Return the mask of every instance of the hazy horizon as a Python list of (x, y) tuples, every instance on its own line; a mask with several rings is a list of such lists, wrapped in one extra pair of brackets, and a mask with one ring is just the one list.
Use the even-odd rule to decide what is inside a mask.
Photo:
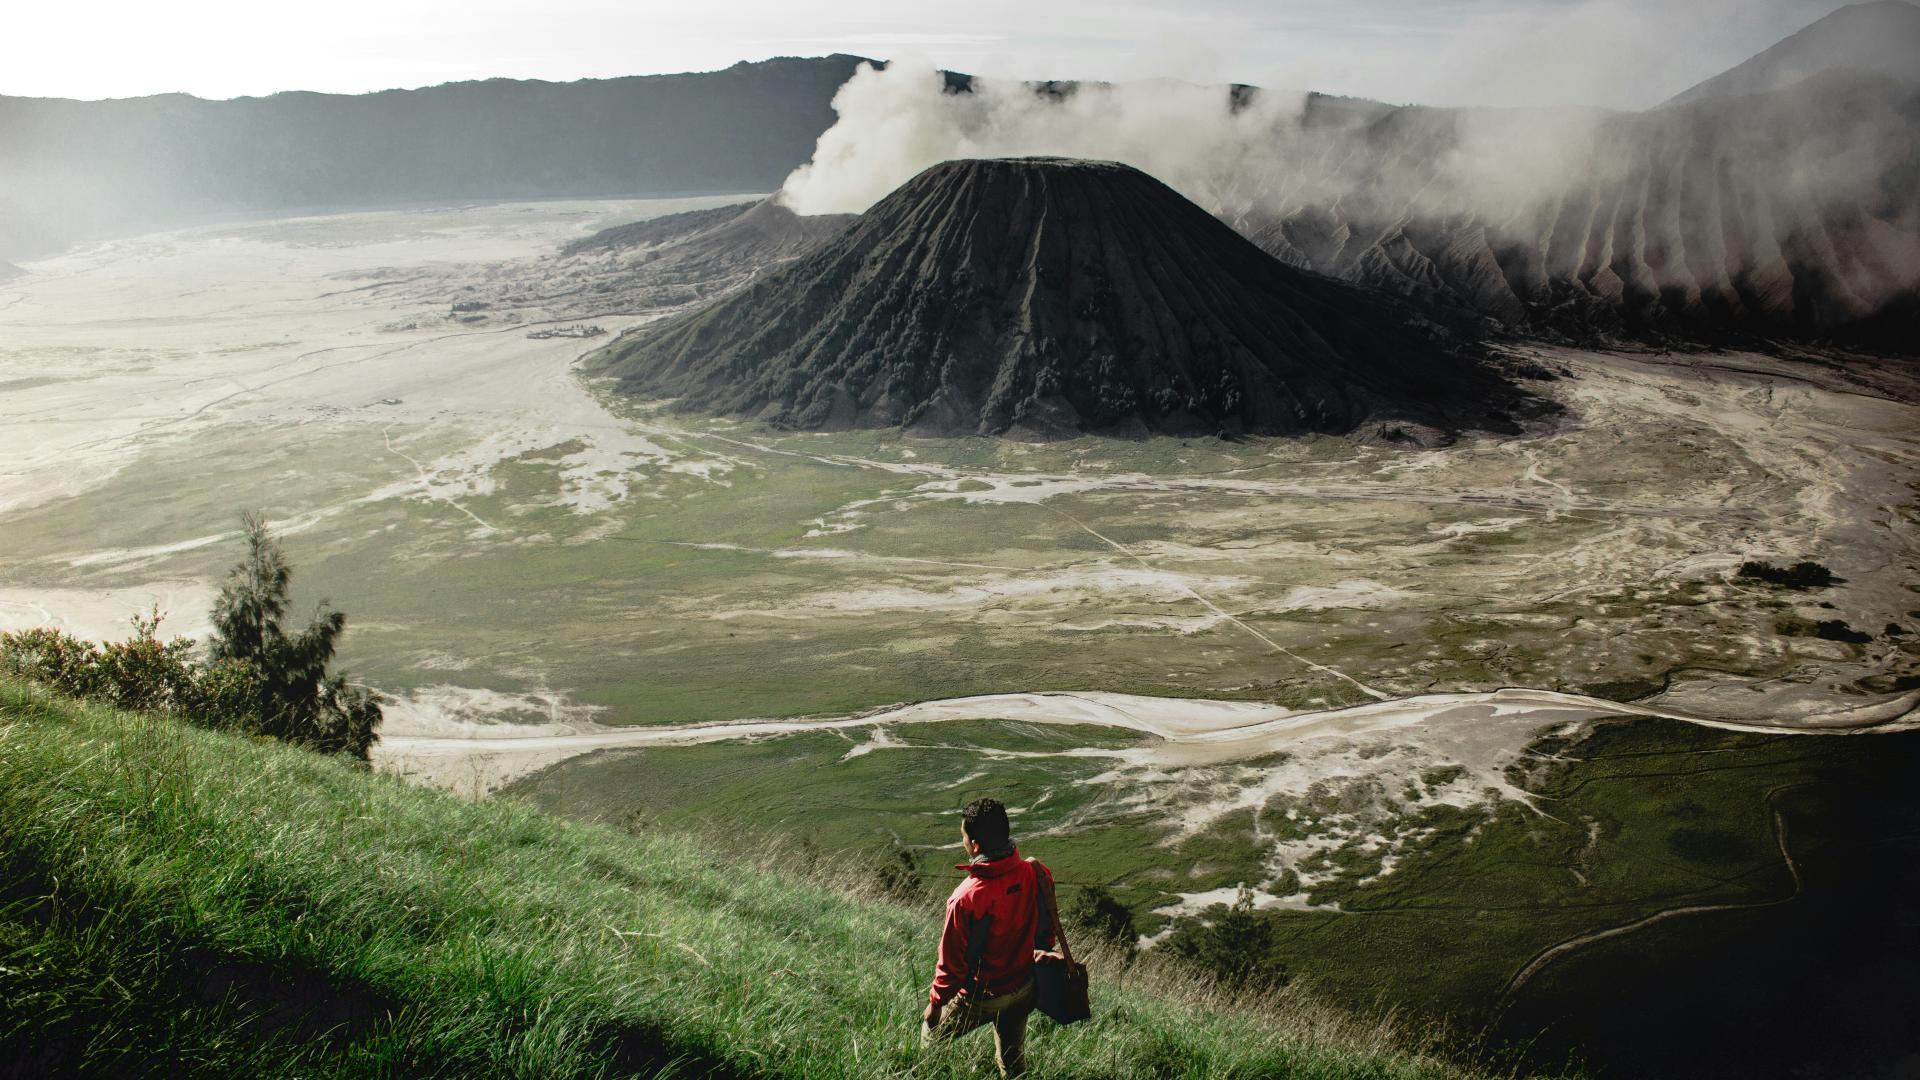
[(1624, 109), (1647, 108), (1745, 59), (1846, 4), (1843, 0), (1702, 0), (1678, 10), (1651, 0), (1361, 0), (1355, 3), (1197, 0), (1172, 18), (1157, 5), (1064, 3), (1037, 10), (997, 0), (958, 10), (912, 12), (859, 0), (835, 0), (800, 11), (761, 0), (742, 0), (690, 9), (589, 0), (563, 0), (534, 18), (514, 1), (386, 3), (348, 0), (321, 9), (208, 0), (160, 9), (113, 0), (105, 3), (33, 6), (13, 16), (14, 30), (0, 47), (0, 95), (94, 99), (185, 93), (214, 100), (295, 91), (366, 93), (491, 78), (556, 81), (719, 70), (744, 60), (849, 53), (1003, 77), (1120, 80), (1171, 78), (1210, 83), (1234, 82), (1432, 105), (1586, 105)]

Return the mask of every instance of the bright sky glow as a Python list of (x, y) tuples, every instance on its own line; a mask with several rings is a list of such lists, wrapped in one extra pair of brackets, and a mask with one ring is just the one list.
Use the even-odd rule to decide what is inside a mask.
[(1844, 0), (1183, 0), (1178, 4), (1117, 0), (983, 0), (936, 4), (915, 0), (623, 0), (178, 0), (8, 0), (0, 48), (0, 94), (97, 98), (181, 91), (215, 99), (295, 89), (356, 92), (492, 77), (568, 79), (718, 69), (742, 59), (848, 52), (883, 58), (917, 55), (947, 68), (1001, 76), (1112, 79), (1167, 75), (1202, 82), (1236, 81), (1428, 104), (1589, 104), (1623, 108), (1647, 107), (1755, 53), (1843, 4)]

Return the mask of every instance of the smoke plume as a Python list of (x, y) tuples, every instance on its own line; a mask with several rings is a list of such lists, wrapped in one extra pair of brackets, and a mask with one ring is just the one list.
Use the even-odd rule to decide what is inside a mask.
[(1121, 84), (1085, 84), (1060, 93), (1039, 92), (1029, 83), (975, 79), (971, 92), (949, 93), (944, 74), (923, 63), (897, 62), (881, 70), (863, 64), (833, 99), (840, 121), (821, 137), (814, 158), (786, 180), (782, 197), (797, 213), (860, 213), (897, 185), (935, 163), (960, 158), (1050, 155), (1116, 160), (1141, 168), (1191, 197), (1220, 207), (1234, 200), (1242, 178), (1272, 170), (1273, 134), (1299, 125), (1305, 95), (1268, 91), (1253, 95), (1242, 108), (1232, 108), (1228, 88), (1160, 80)]
[[(1602, 113), (1595, 110), (1402, 110), (1412, 127), (1368, 153), (1380, 134), (1367, 129), (1388, 107), (1265, 88), (1236, 88), (1162, 80), (1057, 87), (975, 78), (970, 92), (951, 92), (944, 75), (923, 63), (896, 62), (881, 70), (863, 64), (833, 99), (840, 120), (820, 138), (814, 158), (787, 178), (781, 199), (799, 214), (860, 213), (892, 189), (934, 163), (961, 158), (1051, 155), (1120, 161), (1141, 169), (1230, 221), (1279, 212), (1364, 189), (1383, 204), (1494, 211), (1559, 185), (1571, 172), (1591, 167), (1589, 150)], [(1407, 151), (1438, 150), (1425, 158)]]
[(1051, 155), (1120, 161), (1157, 177), (1288, 263), (1354, 281), (1469, 308), (1509, 321), (1607, 326), (1739, 326), (1822, 333), (1873, 317), (1892, 303), (1912, 308), (1920, 291), (1920, 194), (1904, 179), (1920, 173), (1920, 95), (1883, 75), (1832, 71), (1784, 91), (1629, 113), (1586, 108), (1458, 109), (1398, 106), (1295, 92), (1157, 81), (1120, 84), (1037, 84), (976, 78), (964, 91), (926, 64), (895, 63), (881, 70), (863, 64), (833, 99), (839, 120), (820, 137), (813, 160), (788, 176), (780, 198), (800, 214), (859, 213), (928, 166), (959, 158)]

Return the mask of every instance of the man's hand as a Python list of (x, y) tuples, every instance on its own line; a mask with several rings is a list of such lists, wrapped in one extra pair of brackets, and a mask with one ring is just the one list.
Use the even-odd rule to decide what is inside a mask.
[(1033, 951), (1032, 959), (1034, 963), (1039, 963), (1045, 961), (1064, 961), (1064, 957), (1060, 952), (1037, 949)]

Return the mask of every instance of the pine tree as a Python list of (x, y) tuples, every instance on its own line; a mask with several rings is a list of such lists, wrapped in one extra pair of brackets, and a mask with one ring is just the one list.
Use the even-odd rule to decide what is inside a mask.
[(248, 556), (231, 570), (211, 612), (215, 629), (211, 644), (212, 659), (240, 661), (250, 671), (255, 709), (250, 728), (257, 732), (327, 753), (343, 753), (366, 760), (382, 714), (375, 694), (348, 683), (345, 674), (328, 672), (347, 618), (322, 602), (306, 629), (291, 637), (282, 627), (292, 570), (260, 514), (242, 514), (248, 545)]

